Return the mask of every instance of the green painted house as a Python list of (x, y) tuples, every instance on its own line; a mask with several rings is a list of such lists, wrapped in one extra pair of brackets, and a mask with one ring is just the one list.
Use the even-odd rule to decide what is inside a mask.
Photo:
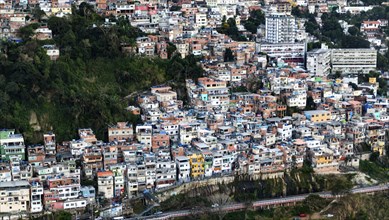
[(15, 134), (15, 131), (11, 129), (6, 129), (8, 130), (0, 130), (0, 148), (1, 160), (5, 161), (9, 161), (11, 156), (15, 156), (19, 158), (21, 160), (25, 160), (26, 158), (26, 152), (23, 135), (19, 134)]

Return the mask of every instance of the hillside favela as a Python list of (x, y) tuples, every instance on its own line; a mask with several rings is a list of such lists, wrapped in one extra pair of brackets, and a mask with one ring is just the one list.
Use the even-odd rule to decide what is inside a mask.
[(389, 1), (382, 0), (0, 0), (0, 220), (139, 220), (143, 219), (214, 220), (291, 220), (320, 219), (354, 220), (389, 220), (389, 21)]

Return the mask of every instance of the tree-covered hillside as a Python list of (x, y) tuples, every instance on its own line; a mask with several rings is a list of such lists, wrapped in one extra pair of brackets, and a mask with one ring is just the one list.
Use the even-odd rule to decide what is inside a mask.
[[(33, 24), (21, 29), (20, 33), (23, 43), (2, 42), (0, 48), (0, 87), (4, 89), (0, 90), (0, 125), (4, 128), (14, 128), (25, 135), (28, 143), (36, 143), (42, 140), (42, 133), (53, 130), (57, 135), (57, 140), (69, 140), (76, 137), (77, 128), (90, 127), (96, 132), (99, 139), (105, 139), (105, 133), (108, 124), (118, 121), (131, 121), (136, 122), (137, 118), (128, 113), (125, 109), (129, 101), (124, 98), (131, 93), (147, 89), (151, 86), (173, 80), (177, 87), (183, 88), (182, 84), (186, 77), (197, 77), (202, 74), (202, 70), (197, 64), (196, 58), (192, 56), (182, 59), (176, 54), (172, 53), (169, 60), (128, 55), (121, 52), (121, 44), (134, 46), (136, 37), (145, 35), (139, 30), (131, 26), (126, 18), (121, 18), (116, 21), (116, 25), (104, 25), (104, 18), (96, 14), (89, 5), (82, 3), (79, 8), (73, 10), (73, 15), (67, 18), (49, 17), (51, 18), (38, 17), (39, 25)], [(53, 32), (53, 40), (38, 41), (32, 37), (34, 29), (46, 23)], [(56, 44), (60, 49), (60, 58), (56, 61), (51, 61), (42, 46), (48, 44)]]

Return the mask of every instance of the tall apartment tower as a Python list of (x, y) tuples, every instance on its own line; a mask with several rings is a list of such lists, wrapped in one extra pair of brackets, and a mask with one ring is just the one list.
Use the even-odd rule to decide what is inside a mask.
[(293, 16), (285, 14), (286, 13), (273, 13), (267, 16), (266, 17), (266, 35), (265, 33), (266, 42), (271, 43), (293, 43), (295, 42), (296, 34), (296, 28), (297, 30), (296, 22), (295, 18)]

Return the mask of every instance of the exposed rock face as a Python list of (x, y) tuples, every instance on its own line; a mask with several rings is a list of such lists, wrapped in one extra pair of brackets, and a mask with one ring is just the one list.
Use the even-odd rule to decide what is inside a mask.
[(41, 131), (41, 127), (38, 120), (37, 114), (33, 111), (31, 111), (29, 125), (30, 123), (30, 125), (34, 131)]
[(354, 178), (352, 180), (355, 184), (360, 185), (372, 185), (377, 183), (377, 181), (371, 178), (367, 175), (363, 173), (359, 172), (354, 176)]

